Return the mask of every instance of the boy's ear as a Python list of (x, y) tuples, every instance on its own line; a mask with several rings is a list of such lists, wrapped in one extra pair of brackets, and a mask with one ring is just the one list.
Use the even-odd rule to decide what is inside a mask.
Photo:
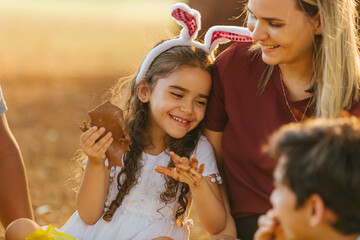
[(313, 227), (319, 225), (324, 220), (325, 210), (325, 205), (320, 195), (316, 194), (314, 194), (310, 196), (308, 200), (308, 204), (310, 205), (311, 210), (311, 214), (310, 218), (309, 225)]
[(317, 35), (321, 35), (323, 34), (321, 20), (320, 14), (318, 11), (312, 18), (311, 16), (311, 20), (310, 20), (313, 25), (314, 34)]
[(146, 103), (150, 101), (151, 90), (149, 85), (146, 81), (142, 81), (138, 86), (137, 89), (137, 93), (138, 97), (141, 102)]

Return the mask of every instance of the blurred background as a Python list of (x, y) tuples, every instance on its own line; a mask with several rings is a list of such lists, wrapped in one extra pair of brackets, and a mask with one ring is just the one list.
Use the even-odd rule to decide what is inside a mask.
[[(126, 76), (136, 71), (145, 54), (160, 40), (177, 34), (179, 29), (169, 15), (171, 4), (179, 1), (167, 0), (0, 0), (0, 83), (8, 108), (7, 117), (11, 128), (20, 146), (26, 166), (35, 218), (40, 225), (52, 224), (60, 228), (76, 209), (73, 179), (75, 164), (72, 159), (75, 155), (81, 133), (78, 127), (83, 121), (88, 120), (87, 112), (104, 101), (108, 89), (121, 77)], [(201, 12), (203, 29), (216, 24), (243, 25), (243, 18), (232, 18), (241, 14), (243, 3), (236, 0), (191, 0), (186, 2)], [(197, 219), (196, 214), (191, 213), (196, 223), (191, 233), (191, 239), (209, 239), (209, 235), (205, 233)], [(4, 231), (0, 225), (0, 239), (4, 239), (3, 235)]]

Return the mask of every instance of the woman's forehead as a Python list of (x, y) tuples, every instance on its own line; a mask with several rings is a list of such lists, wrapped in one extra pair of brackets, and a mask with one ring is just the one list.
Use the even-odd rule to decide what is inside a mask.
[(294, 11), (299, 10), (297, 7), (296, 0), (249, 0), (247, 5), (248, 9), (256, 15), (258, 15), (264, 18), (268, 18), (281, 17), (286, 18), (290, 13)]

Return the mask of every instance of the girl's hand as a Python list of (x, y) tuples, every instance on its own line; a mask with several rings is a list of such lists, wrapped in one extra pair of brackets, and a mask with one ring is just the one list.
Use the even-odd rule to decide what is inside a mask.
[(159, 173), (161, 173), (169, 176), (181, 182), (187, 183), (190, 187), (194, 187), (198, 185), (201, 181), (203, 177), (202, 176), (205, 167), (204, 163), (199, 166), (198, 167), (198, 162), (197, 157), (193, 156), (190, 161), (188, 158), (179, 156), (173, 152), (170, 152), (170, 155), (175, 165), (175, 168), (164, 167), (162, 166), (157, 166), (155, 170)]
[(100, 136), (105, 132), (105, 128), (101, 127), (99, 130), (96, 126), (93, 126), (81, 135), (80, 140), (80, 147), (83, 151), (88, 157), (90, 162), (91, 161), (94, 163), (101, 164), (99, 163), (103, 164), (106, 158), (105, 153), (111, 144), (113, 140), (111, 132), (109, 132), (104, 136), (101, 139)]
[(284, 234), (283, 230), (277, 217), (274, 212), (274, 210), (269, 210), (266, 215), (263, 215), (259, 218), (258, 223), (259, 228), (258, 229), (255, 234), (254, 239), (255, 240), (285, 240), (287, 239)]

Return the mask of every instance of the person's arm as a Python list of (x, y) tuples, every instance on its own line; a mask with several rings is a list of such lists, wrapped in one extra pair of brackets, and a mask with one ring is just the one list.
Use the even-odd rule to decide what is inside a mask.
[(218, 168), (224, 182), (220, 185), (220, 189), (224, 203), (226, 214), (226, 224), (224, 229), (219, 233), (210, 237), (214, 240), (224, 240), (228, 239), (229, 240), (236, 239), (237, 235), (235, 224), (234, 220), (231, 214), (227, 191), (227, 183), (225, 178), (223, 162), (222, 151), (221, 141), (223, 132), (218, 132), (212, 131), (208, 129), (205, 129), (205, 135), (212, 146), (214, 150), (217, 162)]
[[(185, 157), (181, 157), (172, 152), (171, 151), (170, 155), (176, 167), (174, 168), (159, 166), (156, 167), (156, 171), (160, 173), (165, 174), (181, 182), (187, 183), (189, 185), (197, 214), (200, 221), (204, 227), (209, 233), (214, 234), (220, 232), (224, 228), (226, 220), (226, 215), (218, 184), (211, 181), (209, 176), (204, 178), (202, 175), (205, 167), (204, 163), (198, 166), (198, 160), (194, 155), (190, 160)], [(217, 178), (214, 174), (213, 178)]]
[(105, 153), (113, 140), (110, 132), (108, 133), (98, 141), (97, 140), (105, 130), (104, 128), (97, 129), (96, 127), (92, 127), (81, 136), (80, 143), (80, 147), (88, 157), (84, 175), (77, 197), (77, 206), (79, 215), (81, 219), (85, 224), (92, 225), (96, 223), (99, 220), (103, 213), (104, 206), (107, 196), (110, 172), (104, 164), (106, 158)]
[(222, 198), (220, 191), (219, 186), (216, 182), (211, 182), (210, 177), (206, 177), (196, 186), (189, 187), (190, 188), (194, 202), (195, 209), (198, 217), (201, 223), (207, 231), (211, 234), (217, 234), (221, 232), (224, 228), (226, 223), (226, 214)]
[(0, 178), (0, 220), (5, 229), (13, 220), (20, 218), (28, 218), (33, 220), (33, 215), (29, 193), (25, 169), (21, 153), (17, 143), (9, 128), (5, 114), (0, 115), (0, 167), (1, 171)]

